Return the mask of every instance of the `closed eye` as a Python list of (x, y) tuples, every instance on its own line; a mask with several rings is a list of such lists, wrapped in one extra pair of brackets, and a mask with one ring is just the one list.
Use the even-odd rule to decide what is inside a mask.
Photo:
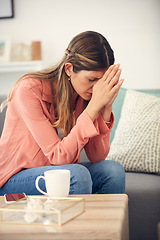
[(100, 79), (101, 78), (96, 78), (92, 79), (89, 79), (90, 82), (94, 82)]

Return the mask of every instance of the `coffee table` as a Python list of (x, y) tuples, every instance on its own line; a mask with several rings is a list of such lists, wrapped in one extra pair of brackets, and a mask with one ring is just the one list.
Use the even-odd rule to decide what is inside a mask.
[[(82, 239), (87, 240), (91, 239), (102, 240), (102, 239), (109, 240), (128, 240), (129, 238), (128, 210), (128, 196), (125, 194), (95, 194), (91, 195), (74, 195), (74, 197), (83, 197), (85, 200), (85, 212), (79, 216), (65, 224), (64, 225), (55, 227), (51, 226), (39, 226), (16, 224), (6, 224), (4, 223), (0, 224), (0, 239), (7, 240), (21, 240), (29, 239), (36, 240), (61, 239), (65, 240), (66, 239), (72, 240), (70, 239), (80, 240)], [(5, 205), (3, 197), (0, 197), (0, 207)]]

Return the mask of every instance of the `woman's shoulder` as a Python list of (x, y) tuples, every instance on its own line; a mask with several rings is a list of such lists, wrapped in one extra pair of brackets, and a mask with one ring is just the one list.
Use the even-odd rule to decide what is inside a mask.
[(36, 94), (37, 95), (40, 97), (42, 94), (42, 83), (38, 78), (26, 77), (24, 79), (23, 77), (20, 81), (15, 87), (13, 91), (13, 94), (12, 99), (16, 100), (16, 99), (20, 100), (21, 99), (25, 99), (25, 98), (30, 96), (30, 97)]
[(19, 94), (23, 96), (23, 94), (25, 95), (27, 94), (28, 96), (37, 95), (38, 98), (47, 98), (48, 101), (52, 101), (50, 99), (52, 96), (51, 83), (44, 80), (41, 80), (37, 78), (27, 77), (25, 77), (25, 78), (21, 80), (16, 89), (15, 92), (19, 92)]
[(18, 87), (23, 88), (29, 89), (38, 88), (42, 88), (42, 81), (37, 78), (27, 77), (24, 78), (23, 77), (18, 86)]

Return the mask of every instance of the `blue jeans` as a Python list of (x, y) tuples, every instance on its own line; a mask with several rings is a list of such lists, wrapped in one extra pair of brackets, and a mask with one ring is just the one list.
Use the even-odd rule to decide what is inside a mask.
[[(104, 160), (106, 161), (101, 161), (93, 164), (90, 162), (85, 162), (74, 164), (63, 165), (53, 166), (46, 166), (34, 168), (26, 169), (19, 172), (12, 176), (0, 189), (0, 195), (8, 194), (13, 193), (19, 193), (23, 192), (29, 195), (40, 195), (39, 191), (35, 188), (35, 181), (38, 175), (44, 175), (44, 172), (48, 170), (59, 169), (67, 169), (71, 171), (71, 175), (70, 190), (69, 194), (90, 194), (95, 193), (104, 194), (125, 193), (125, 172), (122, 166), (117, 162), (109, 160)], [(44, 191), (46, 191), (44, 179), (40, 179), (39, 184), (40, 188)]]

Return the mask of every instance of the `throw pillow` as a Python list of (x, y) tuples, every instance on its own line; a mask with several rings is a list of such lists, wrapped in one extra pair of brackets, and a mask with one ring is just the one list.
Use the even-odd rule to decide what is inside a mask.
[(143, 93), (137, 91), (131, 90), (127, 90), (127, 91), (122, 108), (121, 116), (116, 130), (114, 138), (112, 142), (109, 154), (106, 160), (109, 159), (114, 160), (120, 162), (126, 171), (143, 172), (160, 173), (160, 98)]

